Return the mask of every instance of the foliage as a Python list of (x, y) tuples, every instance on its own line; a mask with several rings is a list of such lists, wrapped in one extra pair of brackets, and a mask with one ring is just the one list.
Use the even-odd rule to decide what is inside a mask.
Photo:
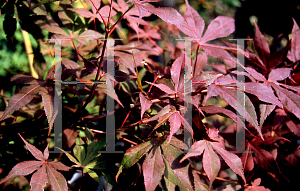
[[(288, 169), (299, 168), (299, 147), (296, 143), (300, 136), (300, 89), (299, 85), (300, 31), (295, 20), (291, 36), (284, 48), (271, 52), (266, 39), (256, 24), (254, 41), (249, 41), (246, 48), (228, 42), (228, 38), (235, 30), (234, 19), (224, 16), (215, 17), (205, 28), (205, 22), (195, 9), (185, 0), (186, 9), (183, 16), (172, 7), (156, 7), (152, 4), (161, 0), (100, 1), (96, 0), (68, 1), (37, 1), (17, 1), (3, 3), (2, 7), (8, 6), (6, 14), (12, 18), (11, 5), (22, 28), (35, 35), (39, 44), (40, 53), (55, 58), (53, 43), (57, 39), (62, 39), (62, 50), (61, 93), (55, 90), (55, 71), (59, 70), (53, 66), (48, 70), (43, 66), (39, 67), (39, 79), (23, 74), (14, 75), (10, 80), (16, 85), (15, 94), (9, 99), (4, 96), (0, 97), (7, 105), (1, 116), (0, 142), (4, 147), (11, 143), (21, 147), (10, 139), (10, 135), (18, 132), (33, 143), (29, 143), (20, 135), (28, 150), (39, 161), (27, 161), (15, 151), (9, 152), (0, 151), (1, 157), (16, 158), (22, 162), (7, 165), (1, 175), (8, 174), (0, 183), (6, 182), (14, 177), (28, 175), (37, 170), (31, 177), (31, 190), (43, 190), (47, 187), (55, 190), (92, 190), (81, 182), (79, 188), (67, 183), (66, 178), (77, 169), (83, 178), (87, 173), (95, 183), (106, 190), (109, 184), (113, 190), (176, 190), (180, 188), (184, 190), (231, 190), (233, 186), (245, 190), (268, 190), (268, 188), (286, 188), (287, 182), (292, 186), (297, 185), (294, 174), (287, 173)], [(62, 97), (63, 141), (60, 155), (53, 154), (53, 161), (47, 162), (49, 156), (48, 147), (53, 148), (53, 126), (58, 113), (54, 100), (56, 96)], [(116, 148), (125, 152), (123, 154), (102, 152), (107, 148), (105, 135), (108, 131), (105, 126), (110, 115), (115, 115), (116, 141)], [(112, 47), (107, 47), (107, 38), (121, 38), (114, 47), (114, 77), (110, 73), (110, 68), (106, 52)], [(115, 101), (115, 112), (108, 111), (106, 96), (112, 97)], [(236, 131), (245, 133), (241, 149), (236, 138)], [(192, 42), (190, 51), (182, 41), (175, 41), (179, 38), (187, 39)], [(27, 24), (42, 31), (49, 31), (37, 35), (29, 28), (25, 28)], [(218, 60), (224, 64), (208, 63), (210, 57)], [(32, 144), (41, 147), (47, 145), (44, 154)], [(157, 22), (151, 21), (151, 14), (161, 19)], [(244, 57), (245, 64), (238, 62), (236, 57)], [(13, 36), (14, 30), (7, 30), (7, 36)], [(66, 170), (63, 175), (55, 170)], [(60, 160), (71, 167), (65, 165), (55, 160)], [(23, 19), (32, 18), (31, 22)], [(79, 84), (71, 84), (76, 80)]]

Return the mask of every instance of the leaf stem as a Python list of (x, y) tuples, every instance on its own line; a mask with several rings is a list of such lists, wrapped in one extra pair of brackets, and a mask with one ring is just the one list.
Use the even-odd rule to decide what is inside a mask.
[(110, 31), (109, 36), (114, 30), (116, 25), (122, 20), (126, 13), (128, 13), (134, 6), (134, 4), (132, 4), (121, 16), (116, 23), (115, 23), (110, 27)]
[[(226, 182), (234, 183), (235, 184), (240, 184), (236, 181), (234, 181), (226, 179), (219, 177), (217, 177), (214, 179)], [(206, 173), (202, 173), (198, 171), (195, 170), (197, 174), (204, 176), (208, 176), (207, 175)]]

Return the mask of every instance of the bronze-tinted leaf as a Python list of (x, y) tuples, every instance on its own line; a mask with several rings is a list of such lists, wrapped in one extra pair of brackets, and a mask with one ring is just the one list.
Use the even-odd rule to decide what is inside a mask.
[(13, 76), (11, 79), (11, 81), (13, 81), (17, 83), (26, 84), (43, 84), (46, 82), (43, 80), (34, 78), (34, 77), (21, 74), (20, 74)]
[(62, 174), (57, 171), (50, 165), (46, 165), (47, 174), (48, 176), (49, 182), (53, 190), (54, 191), (68, 191), (68, 188), (66, 180)]
[(51, 132), (55, 118), (58, 112), (59, 111), (54, 111), (54, 92), (53, 90), (49, 92), (45, 87), (41, 87), (40, 91), (39, 91), (42, 96), (43, 105), (44, 107), (45, 113), (47, 117), (49, 126), (49, 132)]
[(1, 184), (7, 181), (12, 178), (16, 177), (17, 176), (23, 176), (28, 175), (35, 171), (36, 170), (42, 165), (43, 165), (43, 162), (39, 161), (23, 161), (25, 162), (21, 162), (14, 166), (9, 173), (0, 183)]
[(43, 189), (46, 185), (48, 182), (48, 180), (46, 172), (46, 167), (43, 165), (39, 170), (32, 175), (30, 183), (31, 189), (31, 191), (44, 191), (44, 189)]
[(8, 105), (0, 119), (0, 121), (4, 119), (7, 115), (19, 109), (29, 103), (38, 92), (40, 89), (41, 85), (39, 84), (37, 85), (31, 85), (24, 88), (18, 93), (12, 96), (8, 103)]
[(34, 146), (29, 143), (19, 134), (19, 135), (23, 141), (26, 145), (31, 154), (38, 160), (43, 161), (45, 161), (43, 153)]

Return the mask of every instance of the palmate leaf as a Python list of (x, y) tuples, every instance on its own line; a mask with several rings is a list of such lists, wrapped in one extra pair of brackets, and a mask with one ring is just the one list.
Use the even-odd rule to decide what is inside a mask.
[(168, 23), (173, 24), (178, 27), (181, 31), (189, 36), (191, 36), (195, 37), (196, 35), (193, 31), (191, 27), (187, 24), (185, 20), (182, 16), (178, 11), (174, 9), (169, 7), (155, 8), (151, 6), (147, 6), (144, 1), (133, 0), (130, 2), (133, 2), (138, 9), (141, 17), (142, 16), (146, 13), (144, 12), (149, 12), (156, 15), (162, 19), (164, 21)]
[[(221, 156), (230, 168), (237, 174), (246, 182), (246, 181), (243, 170), (242, 162), (240, 158), (236, 155), (229, 152), (225, 150), (223, 143), (217, 142), (213, 142), (205, 140), (202, 140), (195, 142), (192, 146), (189, 151), (180, 161), (181, 162), (190, 157), (202, 155), (200, 154), (204, 153), (203, 157), (203, 161), (204, 169), (208, 176), (211, 182), (209, 183), (211, 184), (217, 175), (220, 169), (220, 161), (219, 157), (214, 154), (216, 153), (212, 153), (215, 151)], [(210, 137), (211, 138), (216, 139), (219, 141), (223, 140), (217, 138), (218, 130), (214, 129), (209, 129), (208, 133)], [(215, 150), (213, 152), (211, 149)]]
[[(195, 41), (196, 41), (201, 48), (209, 55), (216, 58), (220, 59), (224, 59), (234, 61), (234, 60), (226, 50), (231, 50), (236, 51), (236, 48), (230, 48), (218, 45), (212, 44), (207, 44), (207, 42), (213, 40), (217, 38), (225, 37), (231, 34), (235, 30), (234, 19), (227, 17), (219, 16), (212, 21), (207, 28), (207, 29), (202, 38), (202, 35), (205, 24), (203, 20), (199, 14), (189, 4), (187, 0), (186, 1), (187, 8), (185, 13), (185, 17), (189, 27), (177, 27), (182, 31)], [(191, 27), (192, 32), (187, 33), (183, 30), (190, 29)]]
[(8, 105), (0, 119), (0, 121), (4, 119), (9, 114), (19, 109), (29, 103), (39, 91), (41, 87), (41, 84), (37, 84), (35, 85), (31, 85), (24, 88), (18, 93), (12, 96), (8, 103)]
[(276, 105), (280, 107), (281, 108), (283, 108), (283, 106), (282, 104), (274, 94), (272, 88), (264, 84), (258, 83), (251, 82), (247, 83), (244, 83), (244, 88), (245, 92), (255, 95), (259, 100)]
[(144, 179), (146, 191), (154, 191), (157, 186), (161, 180), (165, 170), (165, 165), (162, 157), (161, 150), (159, 146), (155, 146), (154, 149), (151, 150), (148, 155), (145, 159), (142, 166)]
[[(207, 96), (205, 101), (210, 97), (220, 95), (222, 99), (226, 102), (237, 111), (241, 114), (244, 114), (245, 119), (253, 125), (259, 134), (262, 139), (264, 139), (262, 135), (261, 130), (258, 125), (257, 118), (254, 106), (253, 105), (248, 96), (243, 93), (242, 91), (234, 89), (228, 88), (222, 85), (217, 85), (218, 83), (217, 81), (215, 84), (211, 84), (208, 88), (208, 91)], [(239, 93), (244, 95), (244, 99), (238, 99), (237, 96), (237, 91), (241, 91)], [(221, 83), (224, 81), (230, 83), (230, 79), (226, 78), (220, 78), (219, 81)], [(224, 80), (222, 82), (222, 79), (226, 79)], [(245, 107), (244, 104), (244, 100), (245, 102)]]
[(70, 168), (59, 162), (54, 161), (50, 162), (46, 161), (49, 155), (48, 146), (44, 149), (44, 154), (34, 146), (29, 143), (19, 134), (19, 135), (29, 150), (35, 158), (40, 161), (27, 161), (21, 162), (14, 166), (12, 170), (9, 173), (0, 183), (1, 184), (14, 177), (22, 175), (28, 175), (37, 170), (32, 176), (30, 183), (31, 187), (31, 191), (44, 191), (43, 187), (49, 182), (51, 186), (54, 191), (67, 191), (68, 189), (66, 181), (62, 174), (57, 171), (58, 170), (68, 171)]

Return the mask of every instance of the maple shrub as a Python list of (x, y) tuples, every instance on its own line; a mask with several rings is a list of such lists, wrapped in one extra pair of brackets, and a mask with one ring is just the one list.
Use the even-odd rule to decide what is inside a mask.
[[(12, 178), (32, 174), (30, 181), (30, 190), (52, 190), (56, 191), (101, 189), (110, 190), (189, 190), (284, 190), (298, 185), (300, 152), (299, 148), (300, 126), (300, 81), (299, 74), (300, 46), (300, 31), (296, 21), (285, 46), (273, 45), (279, 47), (275, 52), (271, 52), (266, 39), (255, 23), (255, 35), (253, 40), (244, 41), (246, 46), (242, 47), (233, 41), (229, 41), (229, 37), (235, 30), (234, 18), (218, 16), (207, 25), (195, 9), (185, 0), (186, 9), (183, 16), (175, 8), (154, 6), (159, 0), (102, 1), (94, 0), (49, 2), (44, 0), (22, 1), (6, 1), (3, 7), (15, 7), (17, 18), (23, 28), (25, 15), (31, 18), (32, 25), (43, 30), (42, 37), (37, 37), (41, 54), (52, 61), (55, 57), (55, 39), (61, 39), (61, 79), (63, 83), (57, 83), (57, 69), (53, 66), (46, 72), (44, 60), (35, 65), (39, 78), (35, 78), (28, 73), (17, 74), (10, 79), (16, 87), (14, 95), (9, 99), (5, 96), (0, 97), (7, 105), (0, 118), (1, 162), (1, 185), (3, 190), (9, 190), (11, 184), (17, 185)], [(58, 117), (62, 118), (62, 145), (52, 154), (55, 127), (54, 122)], [(115, 153), (107, 151), (106, 132), (115, 126)], [(108, 111), (106, 95), (115, 100), (114, 111)], [(58, 116), (56, 96), (61, 98), (62, 116)], [(113, 49), (114, 53), (114, 62), (109, 62), (106, 53)], [(108, 47), (108, 39), (115, 39), (114, 47)], [(73, 181), (72, 176), (77, 173), (83, 178)], [(115, 120), (111, 125), (107, 119), (114, 114)], [(23, 142), (36, 161), (23, 149)], [(244, 57), (244, 63), (237, 62), (237, 57)], [(242, 142), (238, 142), (236, 133), (243, 137)], [(109, 71), (114, 66), (114, 77)], [(62, 92), (57, 92), (56, 87), (60, 87)], [(187, 46), (191, 43), (191, 52)], [(11, 150), (13, 143), (16, 150)], [(86, 180), (93, 180), (90, 185)], [(56, 67), (60, 68), (57, 59)], [(108, 91), (109, 87), (115, 91)], [(8, 11), (3, 13), (12, 14)]]

